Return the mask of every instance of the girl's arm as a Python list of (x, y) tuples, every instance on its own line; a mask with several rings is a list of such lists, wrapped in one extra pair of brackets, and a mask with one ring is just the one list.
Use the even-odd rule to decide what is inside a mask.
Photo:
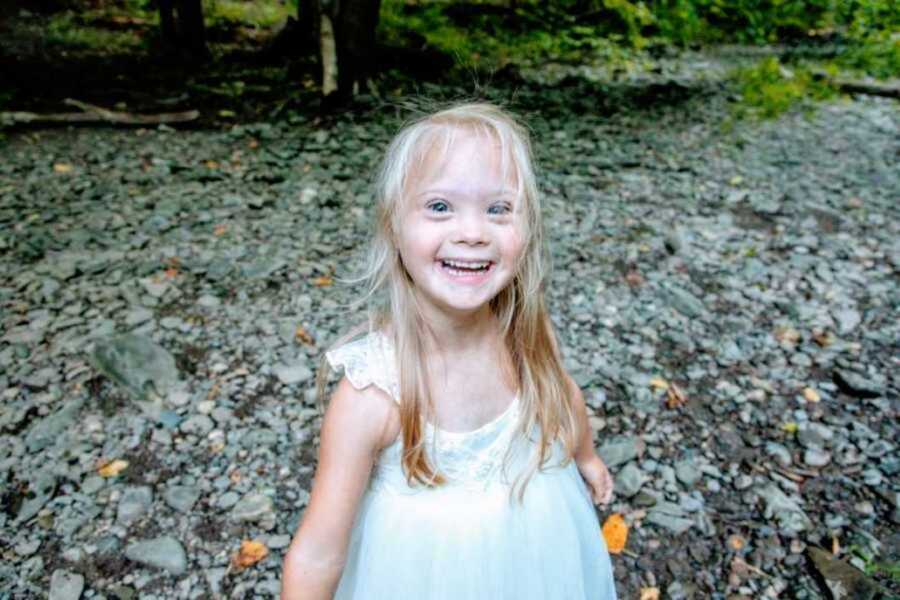
[(584, 479), (591, 489), (592, 497), (596, 504), (608, 504), (612, 498), (613, 486), (612, 479), (606, 466), (595, 451), (592, 432), (587, 415), (587, 410), (582, 392), (575, 382), (569, 377), (568, 382), (572, 392), (573, 405), (575, 409), (579, 423), (580, 441), (576, 449), (574, 458), (577, 466)]
[(371, 386), (358, 391), (344, 378), (335, 390), (324, 416), (320, 438), (319, 458), (309, 502), (300, 525), (284, 559), (281, 600), (323, 600), (332, 598), (343, 570), (350, 534), (360, 500), (366, 488), (377, 453), (391, 441), (399, 427), (399, 421), (392, 402), (387, 395)]

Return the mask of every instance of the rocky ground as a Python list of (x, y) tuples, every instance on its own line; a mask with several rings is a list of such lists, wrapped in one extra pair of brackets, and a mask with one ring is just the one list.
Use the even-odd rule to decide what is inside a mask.
[[(715, 85), (670, 93), (653, 87), (613, 103), (600, 87), (569, 86), (548, 90), (527, 86), (494, 92), (525, 114), (536, 139), (554, 262), (550, 300), (569, 366), (586, 393), (600, 450), (616, 478), (616, 498), (609, 512), (622, 513), (631, 527), (625, 552), (613, 557), (618, 588), (623, 599), (655, 586), (665, 598), (825, 598), (855, 589), (858, 599), (899, 595), (900, 460), (897, 450), (900, 218), (898, 104), (871, 98), (846, 99), (769, 122), (737, 122), (726, 128), (729, 94)], [(338, 281), (352, 272), (372, 220), (368, 175), (413, 98), (400, 98), (324, 122), (310, 117), (239, 126), (223, 131), (64, 129), (10, 132), (0, 148), (0, 223), (2, 326), (0, 333), (0, 554), (0, 598), (183, 598), (276, 596), (281, 560), (308, 498), (319, 424), (312, 380), (324, 347), (360, 317), (346, 307), (359, 291)], [(261, 541), (269, 555), (255, 563), (260, 546), (244, 546), (244, 567), (235, 558), (245, 540)]]

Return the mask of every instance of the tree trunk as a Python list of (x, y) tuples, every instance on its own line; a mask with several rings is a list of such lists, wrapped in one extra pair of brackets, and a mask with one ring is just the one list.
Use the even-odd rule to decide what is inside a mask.
[(165, 45), (176, 54), (195, 60), (204, 61), (210, 58), (210, 54), (206, 44), (205, 29), (201, 0), (159, 0), (159, 5), (161, 36)]
[(325, 96), (336, 95), (338, 99), (347, 99), (353, 96), (374, 72), (376, 47), (375, 36), (380, 10), (380, 0), (339, 0), (333, 3), (319, 0), (321, 18), (319, 35), (320, 41), (320, 55), (323, 71), (323, 92)]

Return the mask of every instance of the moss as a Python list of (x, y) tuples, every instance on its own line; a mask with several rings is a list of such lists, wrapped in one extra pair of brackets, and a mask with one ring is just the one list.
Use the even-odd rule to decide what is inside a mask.
[(736, 106), (737, 116), (753, 116), (763, 118), (774, 118), (800, 105), (809, 106), (807, 100), (825, 100), (836, 96), (836, 92), (826, 83), (815, 79), (808, 68), (804, 66), (785, 67), (777, 58), (769, 57), (748, 68), (740, 69), (732, 73), (732, 78), (736, 81), (740, 91), (741, 102)]

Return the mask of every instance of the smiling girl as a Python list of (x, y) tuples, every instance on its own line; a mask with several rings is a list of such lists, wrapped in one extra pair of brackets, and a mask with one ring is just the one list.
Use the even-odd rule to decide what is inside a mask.
[(610, 560), (591, 501), (606, 505), (613, 495), (610, 474), (595, 451), (582, 394), (564, 370), (544, 300), (546, 273), (539, 202), (526, 131), (507, 113), (489, 104), (466, 104), (435, 113), (404, 128), (391, 143), (379, 174), (376, 223), (368, 272), (370, 308), (368, 328), (350, 335), (326, 354), (327, 362), (345, 373), (332, 396), (323, 420), (318, 464), (310, 501), (284, 562), (282, 599), (515, 599), (520, 600), (615, 599)]

